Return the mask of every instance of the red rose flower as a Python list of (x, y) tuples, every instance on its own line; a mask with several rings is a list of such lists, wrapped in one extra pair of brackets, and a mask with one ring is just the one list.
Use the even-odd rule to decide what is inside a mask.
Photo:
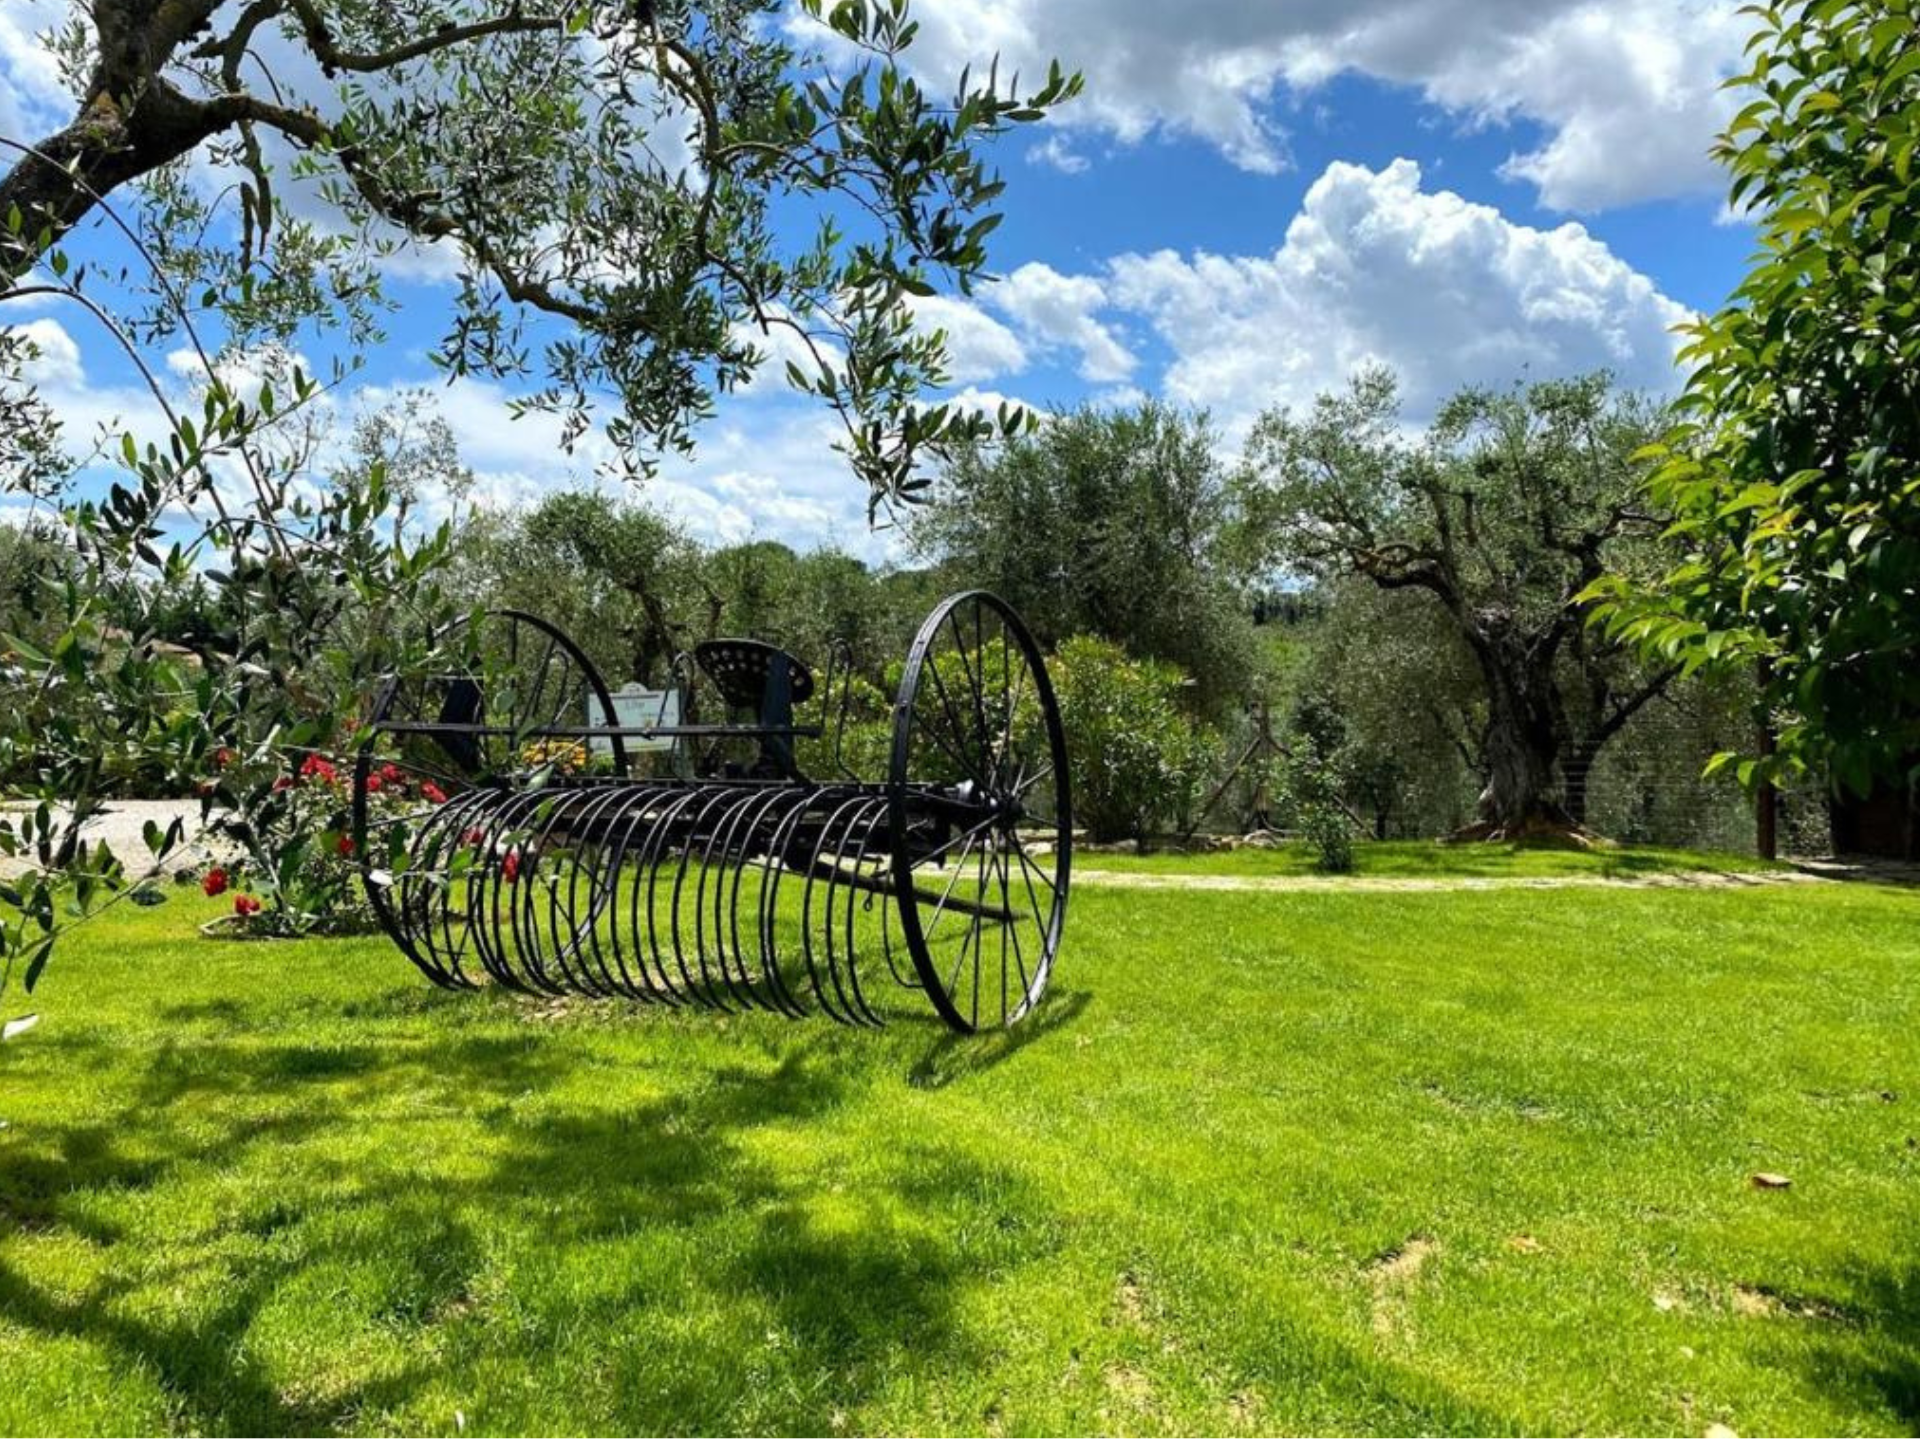
[(348, 835), (342, 835), (339, 839), (336, 847), (339, 854), (344, 857), (349, 857), (353, 855), (355, 850), (355, 844), (353, 838)]
[(378, 773), (379, 777), (385, 784), (398, 787), (404, 787), (406, 775), (398, 766), (391, 763), (387, 763), (381, 767)]
[(261, 909), (261, 902), (253, 896), (245, 894), (240, 894), (235, 896), (234, 905), (234, 912), (241, 917), (248, 917), (258, 913)]
[(291, 788), (293, 781), (291, 777), (283, 775), (275, 779), (272, 788), (275, 792), (281, 792)]
[(503, 859), (501, 869), (505, 880), (510, 884), (516, 883), (520, 869), (520, 861), (519, 852), (510, 849)]
[(230, 747), (222, 746), (217, 749), (214, 756), (214, 760), (217, 767), (224, 768), (231, 764), (234, 758), (234, 752)]
[(317, 779), (329, 785), (338, 781), (338, 773), (334, 766), (321, 755), (309, 755), (302, 763), (299, 773), (302, 779)]
[(425, 780), (420, 787), (420, 793), (423, 798), (436, 805), (445, 804), (448, 798), (444, 791), (431, 780)]
[(202, 886), (204, 894), (210, 898), (217, 897), (225, 892), (229, 885), (229, 876), (223, 868), (215, 867), (208, 870), (203, 877)]
[(367, 793), (377, 793), (383, 788), (382, 776), (377, 772), (368, 775), (366, 785)]
[(476, 826), (468, 829), (463, 833), (462, 844), (472, 847), (479, 847), (485, 840), (485, 833), (483, 829)]

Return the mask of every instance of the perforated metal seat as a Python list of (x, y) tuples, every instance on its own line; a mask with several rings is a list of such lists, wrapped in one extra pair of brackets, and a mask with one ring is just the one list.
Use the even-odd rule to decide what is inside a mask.
[(769, 692), (768, 682), (780, 660), (788, 666), (788, 695), (793, 704), (804, 704), (814, 693), (813, 673), (803, 662), (772, 644), (752, 639), (724, 638), (699, 643), (694, 650), (695, 659), (729, 705), (760, 711)]

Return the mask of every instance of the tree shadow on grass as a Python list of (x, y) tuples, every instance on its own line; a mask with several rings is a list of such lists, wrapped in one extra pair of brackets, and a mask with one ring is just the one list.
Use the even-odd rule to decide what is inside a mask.
[[(453, 1428), (456, 1403), (476, 1430), (826, 1433), (907, 1386), (932, 1398), (936, 1423), (985, 1427), (1008, 1340), (961, 1319), (971, 1290), (1115, 1242), (1077, 1230), (1055, 1191), (1021, 1166), (1016, 1145), (950, 1143), (937, 1113), (876, 1155), (860, 1125), (836, 1125), (837, 1112), (901, 1084), (900, 1067), (925, 1038), (919, 1026), (867, 1038), (760, 1018), (703, 1024), (665, 1015), (611, 1035), (597, 1016), (538, 1026), (464, 999), (465, 1014), (428, 1027), (405, 1002), (366, 1004), (362, 1031), (331, 1044), (254, 1012), (256, 1029), (196, 1024), (149, 1054), (111, 1114), (77, 1123), (24, 1126), (0, 1167), (0, 1228), (30, 1232), (0, 1260), (0, 1311), (17, 1329), (92, 1346), (116, 1373), (149, 1379), (178, 1430), (244, 1434)], [(990, 1037), (941, 1039), (916, 1068), (934, 1088), (979, 1076), (1074, 1022), (1092, 996), (1061, 991), (1024, 1026)], [(1370, 1405), (1398, 1394), (1406, 1429), (1457, 1415), (1437, 1386), (1360, 1356), (1319, 1381)], [(49, 1056), (60, 1067), (129, 1068), (112, 1034), (71, 1032)], [(63, 1232), (91, 1248), (94, 1271), (37, 1274), (34, 1239)], [(1285, 1343), (1316, 1376), (1338, 1342), (1305, 1330)], [(1112, 1302), (1095, 1282), (1087, 1325)], [(1153, 1348), (1140, 1365), (1185, 1364)]]
[[(1920, 1428), (1920, 1265), (1910, 1264), (1851, 1271), (1836, 1289), (1850, 1298), (1843, 1307), (1817, 1298), (1780, 1296), (1789, 1314), (1785, 1324), (1820, 1326), (1825, 1342), (1813, 1348), (1807, 1362), (1814, 1380), (1848, 1407), (1859, 1410), (1865, 1397), (1878, 1396), (1887, 1413), (1909, 1432)], [(1867, 1416), (1868, 1424), (1881, 1417)]]
[[(834, 1408), (860, 1404), (865, 1372), (845, 1369), (849, 1346), (906, 1345), (934, 1365), (957, 1338), (950, 1321), (951, 1268), (941, 1251), (895, 1228), (824, 1224), (811, 1208), (831, 1176), (786, 1177), (741, 1144), (747, 1131), (822, 1118), (846, 1097), (847, 1072), (819, 1033), (774, 1046), (771, 1065), (743, 1057), (665, 1084), (645, 1066), (646, 1096), (554, 1094), (591, 1057), (592, 1033), (534, 1032), (324, 1045), (264, 1038), (167, 1044), (150, 1057), (122, 1110), (97, 1122), (25, 1126), (0, 1173), (0, 1232), (70, 1233), (101, 1249), (107, 1270), (79, 1288), (37, 1281), (30, 1262), (0, 1260), (0, 1312), (19, 1328), (98, 1346), (118, 1372), (152, 1377), (184, 1429), (208, 1433), (308, 1433), (391, 1422), (429, 1382), (445, 1381), (449, 1353), (498, 1353), (503, 1343), (475, 1304), (500, 1243), (559, 1259), (648, 1236), (685, 1246), (748, 1218), (749, 1243), (710, 1264), (672, 1272), (680, 1293), (614, 1277), (582, 1297), (536, 1284), (509, 1302), (544, 1310), (530, 1338), (535, 1353), (501, 1357), (537, 1373), (576, 1322), (604, 1335), (615, 1364), (639, 1332), (672, 1378), (633, 1395), (618, 1429), (825, 1428)], [(730, 1350), (707, 1334), (679, 1335), (671, 1320), (686, 1311), (722, 1320), (743, 1296), (792, 1334), (787, 1370), (839, 1375), (831, 1400), (795, 1383), (756, 1395)], [(302, 1310), (311, 1291), (316, 1352), (337, 1331), (352, 1358), (288, 1353), (290, 1330), (261, 1332), (262, 1318)], [(416, 1111), (422, 1126), (451, 1126), (432, 1155), (402, 1153)], [(392, 1151), (369, 1154), (356, 1131), (367, 1124), (400, 1126)], [(85, 1065), (95, 1044), (70, 1034), (58, 1063)]]

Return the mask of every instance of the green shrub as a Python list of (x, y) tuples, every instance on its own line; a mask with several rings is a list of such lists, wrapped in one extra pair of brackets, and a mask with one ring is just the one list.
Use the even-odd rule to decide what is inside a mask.
[(1304, 737), (1297, 737), (1293, 752), (1285, 763), (1282, 778), (1293, 822), (1302, 837), (1315, 847), (1317, 870), (1332, 874), (1350, 873), (1354, 867), (1353, 824), (1340, 799), (1345, 777), (1339, 762), (1318, 752)]
[(1182, 670), (1168, 664), (1134, 659), (1116, 644), (1081, 635), (1063, 642), (1048, 664), (1059, 699), (1070, 759), (1075, 820), (1096, 841), (1142, 838), (1189, 813), (1215, 759), (1216, 737), (1193, 721), (1180, 702), (1188, 682)]

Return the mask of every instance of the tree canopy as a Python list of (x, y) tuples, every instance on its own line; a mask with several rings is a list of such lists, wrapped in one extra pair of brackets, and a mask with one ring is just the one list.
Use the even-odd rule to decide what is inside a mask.
[[(534, 377), (533, 403), (564, 411), (577, 435), (599, 394), (618, 397), (611, 432), (633, 464), (691, 444), (692, 425), (767, 358), (769, 336), (791, 357), (789, 378), (842, 416), (848, 456), (880, 504), (911, 493), (919, 448), (981, 432), (980, 418), (919, 400), (946, 377), (940, 337), (916, 331), (901, 300), (945, 280), (965, 292), (982, 272), (1002, 185), (975, 147), (1074, 94), (1079, 82), (1055, 69), (1028, 93), (963, 74), (952, 97), (931, 95), (896, 64), (917, 30), (901, 0), (800, 0), (830, 50), (795, 48), (775, 0), (449, 0), (407, 7), (366, 0), (92, 0), (54, 39), (77, 100), (72, 121), (52, 135), (8, 138), (15, 153), (0, 183), (0, 281), (18, 281), (109, 197), (135, 190), (155, 298), (213, 310), (231, 346), (286, 340), (301, 323), (344, 321), (369, 336), (377, 323), (381, 261), (402, 243), (441, 243), (458, 258), (459, 296), (437, 357), (450, 372)], [(181, 323), (170, 302), (146, 316), (157, 331)], [(217, 189), (188, 174), (190, 157), (214, 171)]]
[(947, 567), (962, 584), (989, 586), (1016, 606), (1045, 644), (1082, 633), (1120, 643), (1136, 656), (1173, 662), (1196, 680), (1203, 704), (1227, 706), (1248, 691), (1250, 658), (1246, 611), (1228, 541), (1230, 512), (1226, 475), (1216, 455), (1218, 437), (1206, 417), (1150, 402), (1114, 412), (1088, 407), (1051, 416), (1033, 433), (993, 447), (967, 447), (957, 452), (910, 521), (914, 542), (924, 557)]
[(1766, 665), (1763, 706), (1779, 726), (1777, 754), (1722, 755), (1751, 784), (1812, 768), (1861, 793), (1880, 781), (1908, 784), (1920, 766), (1920, 426), (1920, 26), (1911, 0), (1792, 0), (1757, 5), (1751, 69), (1731, 81), (1750, 97), (1715, 148), (1732, 175), (1731, 203), (1754, 213), (1760, 245), (1746, 278), (1723, 309), (1693, 325), (1683, 358), (1693, 366), (1675, 427), (1663, 441), (1651, 483), (1655, 502), (1674, 511), (1684, 559), (1650, 586), (1614, 576), (1591, 591), (1611, 632), (1685, 667)]

